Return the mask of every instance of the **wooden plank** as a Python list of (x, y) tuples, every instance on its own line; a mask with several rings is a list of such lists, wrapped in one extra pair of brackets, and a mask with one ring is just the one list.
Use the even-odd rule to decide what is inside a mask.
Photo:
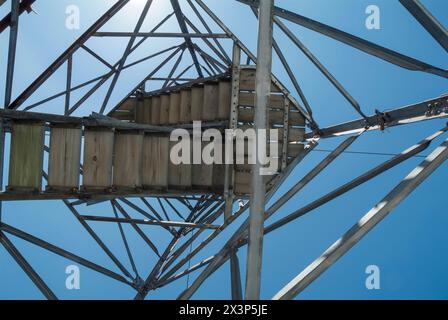
[(202, 112), (202, 121), (213, 121), (217, 120), (218, 116), (219, 100), (219, 84), (205, 84), (204, 87), (204, 102)]
[(225, 161), (225, 146), (224, 142), (219, 145), (218, 142), (215, 146), (216, 149), (221, 147), (222, 151), (222, 164), (214, 164), (213, 169), (213, 188), (216, 192), (221, 193), (225, 192), (224, 191), (225, 177), (225, 167), (226, 167), (224, 163)]
[(142, 174), (143, 134), (135, 131), (117, 131), (115, 135), (114, 150), (114, 160), (113, 181), (114, 189), (119, 190), (140, 189), (142, 184), (141, 179)]
[[(190, 164), (181, 164), (177, 165), (172, 163), (171, 159), (167, 162), (169, 163), (168, 167), (169, 167), (168, 179), (169, 189), (180, 189), (184, 190), (192, 187), (192, 165)], [(179, 142), (170, 141), (169, 143), (170, 149), (170, 153), (173, 146)], [(191, 149), (190, 151), (190, 163), (191, 163)]]
[[(239, 114), (237, 119), (241, 122), (253, 122), (255, 112), (255, 108), (241, 107), (238, 110)], [(284, 112), (281, 110), (275, 110), (269, 109), (269, 123), (277, 125), (283, 125), (284, 119)], [(303, 116), (298, 112), (290, 113), (290, 125), (299, 126), (305, 126), (305, 120)]]
[(161, 98), (158, 96), (154, 96), (156, 97), (152, 97), (151, 116), (151, 120), (152, 124), (157, 125), (161, 124), (160, 123), (161, 104)]
[[(213, 171), (214, 165), (207, 165), (203, 163), (201, 164), (193, 164), (192, 167), (192, 186), (195, 188), (202, 189), (200, 190), (205, 189), (213, 187)], [(210, 142), (202, 142), (201, 151), (201, 155), (204, 148)]]
[(132, 112), (128, 111), (123, 111), (117, 110), (111, 114), (111, 117), (115, 118), (119, 120), (131, 121), (135, 121), (135, 115), (133, 111)]
[(7, 188), (8, 191), (16, 192), (25, 191), (40, 192), (42, 181), (43, 159), (44, 133), (44, 123), (14, 122), (12, 126), (11, 145), (9, 168), (9, 184)]
[(148, 189), (166, 189), (168, 186), (168, 176), (169, 154), (169, 137), (165, 137), (150, 135), (145, 135), (143, 141), (143, 171), (142, 178), (143, 188)]
[(290, 110), (289, 117), (290, 125), (293, 126), (304, 126), (306, 125), (306, 121), (305, 118), (300, 112), (296, 111)]
[(250, 182), (251, 181), (247, 181), (247, 178), (250, 177), (250, 173), (243, 172), (239, 171), (235, 171), (235, 172), (234, 193), (238, 195), (246, 195), (251, 193)]
[[(305, 139), (305, 129), (303, 128), (289, 128), (289, 142), (303, 142)], [(280, 130), (281, 134), (282, 136), (283, 134), (283, 129)], [(282, 138), (281, 140), (283, 140)]]
[(219, 84), (219, 96), (218, 115), (218, 119), (221, 120), (229, 120), (230, 118), (231, 96), (231, 82), (229, 81), (220, 81)]
[(303, 153), (305, 149), (305, 145), (303, 144), (293, 144), (289, 143), (288, 146), (288, 157), (292, 157), (294, 158), (298, 156)]
[(143, 99), (138, 99), (140, 100), (136, 100), (135, 107), (135, 122), (138, 123), (142, 124), (144, 123), (145, 113), (145, 107)]
[(53, 126), (51, 127), (50, 138), (49, 167), (48, 172), (48, 184), (46, 188), (46, 192), (65, 191), (77, 191), (79, 187), (80, 173), (81, 142), (82, 138), (82, 132), (81, 127)]
[[(256, 75), (256, 69), (251, 68), (249, 69), (241, 69), (240, 74), (240, 90), (243, 91), (255, 91)], [(281, 92), (279, 88), (272, 83), (271, 88), (271, 92)]]
[[(239, 105), (244, 106), (250, 107), (254, 107), (255, 105), (255, 93), (241, 92), (239, 95)], [(270, 96), (270, 100), (269, 107), (275, 109), (284, 109), (285, 104), (284, 101), (284, 96), (282, 95), (277, 94), (273, 94)]]
[(191, 104), (192, 106), (191, 97), (191, 89), (181, 90), (180, 107), (180, 111), (179, 122), (182, 123), (189, 123), (192, 121), (191, 116)]
[(135, 109), (137, 103), (137, 99), (135, 98), (130, 98), (126, 100), (123, 103), (117, 110), (124, 111), (131, 111)]
[(202, 121), (202, 113), (204, 101), (204, 88), (202, 87), (192, 87), (191, 92), (191, 113), (192, 121)]
[(170, 97), (168, 94), (164, 94), (160, 96), (161, 100), (160, 115), (160, 119), (159, 121), (161, 125), (164, 125), (169, 124), (169, 113), (170, 101)]
[[(235, 179), (234, 190), (235, 194), (242, 195), (247, 195), (251, 193), (251, 180), (252, 176), (251, 172), (242, 171), (236, 170), (235, 173)], [(263, 180), (264, 178), (265, 183), (267, 183), (272, 180), (275, 176), (264, 176)]]
[[(254, 165), (249, 164), (247, 159), (246, 157), (245, 164), (241, 164), (235, 165), (235, 169), (239, 171), (245, 172), (249, 172), (252, 170), (252, 166)], [(281, 170), (281, 158), (277, 157), (274, 159), (277, 159), (277, 165), (276, 172), (280, 172)], [(274, 164), (273, 161), (275, 160), (273, 159), (272, 158), (270, 165), (271, 166), (275, 165)], [(281, 154), (280, 155), (281, 157)]]
[[(278, 162), (277, 171), (279, 172), (281, 169), (282, 143), (280, 142), (272, 142), (267, 145), (267, 149), (266, 151), (269, 157), (272, 157), (271, 162), (275, 160), (275, 158)], [(249, 149), (246, 143), (244, 150), (244, 163), (240, 164), (235, 164), (235, 166), (236, 170), (243, 171), (248, 171), (252, 170), (252, 167), (253, 163), (249, 163)], [(238, 151), (235, 153), (240, 156), (242, 156), (240, 152)], [(278, 154), (271, 153), (271, 147), (275, 153), (276, 151), (277, 153)]]
[(179, 123), (180, 109), (180, 93), (178, 92), (174, 92), (170, 94), (170, 98), (169, 117), (169, 124), (173, 125)]
[[(289, 142), (303, 142), (305, 137), (305, 129), (303, 128), (289, 128)], [(279, 127), (272, 127), (269, 129), (278, 129), (278, 139), (279, 141), (283, 141), (283, 127), (277, 126)], [(241, 125), (240, 125), (238, 129), (240, 129), (244, 131), (248, 129), (253, 129), (254, 127), (253, 125), (245, 124)]]
[(152, 98), (145, 98), (143, 102), (144, 107), (143, 114), (143, 123), (146, 124), (152, 124)]
[(113, 158), (114, 136), (114, 132), (111, 130), (86, 128), (84, 135), (84, 150), (83, 173), (83, 185), (82, 189), (85, 191), (98, 191), (109, 190), (112, 184), (112, 168)]

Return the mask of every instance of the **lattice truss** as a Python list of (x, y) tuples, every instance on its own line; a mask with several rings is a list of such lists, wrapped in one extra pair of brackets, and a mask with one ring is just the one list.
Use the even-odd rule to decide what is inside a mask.
[[(240, 119), (235, 115), (246, 95), (240, 94), (244, 82), (241, 78), (257, 68), (257, 57), (206, 4), (206, 0), (169, 0), (172, 11), (165, 18), (151, 10), (158, 0), (147, 0), (136, 19), (133, 31), (110, 31), (109, 24), (129, 6), (129, 0), (118, 0), (19, 95), (12, 99), (15, 58), (19, 19), (25, 19), (35, 0), (12, 1), (11, 13), (1, 20), (0, 32), (10, 32), (4, 109), (0, 111), (2, 121), (2, 150), (11, 141), (9, 134), (23, 131), (22, 140), (16, 137), (16, 147), (22, 150), (27, 138), (42, 131), (44, 159), (52, 158), (48, 132), (56, 132), (56, 128), (68, 135), (73, 129), (87, 140), (91, 132), (128, 130), (156, 134), (166, 134), (179, 127), (190, 129), (191, 115), (183, 124), (180, 117), (170, 111), (176, 106), (167, 102), (167, 118), (163, 123), (142, 111), (147, 101), (154, 103), (160, 94), (173, 100), (173, 93), (186, 91), (193, 96), (194, 87), (209, 91), (225, 85), (229, 91), (224, 117), (211, 116), (208, 127), (237, 127), (242, 120), (253, 122), (248, 110), (240, 111)], [(218, 190), (210, 188), (202, 190), (190, 188), (166, 191), (112, 188), (98, 192), (90, 189), (46, 191), (24, 188), (23, 176), (11, 180), (15, 162), (20, 163), (20, 154), (9, 160), (10, 179), (5, 191), (0, 194), (0, 201), (60, 200), (109, 259), (114, 267), (107, 268), (4, 222), (0, 222), (0, 242), (47, 299), (57, 299), (56, 295), (12, 241), (18, 238), (118, 282), (135, 290), (135, 299), (144, 299), (153, 291), (191, 275), (196, 276), (177, 298), (189, 299), (209, 277), (223, 265), (230, 262), (231, 298), (243, 298), (239, 263), (237, 252), (247, 244), (249, 220), (244, 217), (251, 205), (247, 191), (232, 184), (231, 179), (225, 179)], [(428, 120), (447, 117), (448, 97), (444, 96), (385, 112), (377, 111), (372, 115), (366, 114), (360, 104), (305, 45), (287, 23), (295, 24), (411, 72), (422, 72), (447, 79), (448, 71), (405, 55), (280, 7), (274, 7), (274, 28), (309, 59), (346, 100), (360, 118), (341, 124), (321, 127), (292, 66), (274, 37), (274, 55), (292, 87), (291, 93), (280, 81), (273, 69), (272, 84), (283, 110), (279, 118), (285, 136), (280, 173), (269, 182), (266, 200), (265, 220), (274, 218), (294, 197), (366, 132)], [(352, 247), (448, 158), (448, 141), (438, 147), (376, 206), (320, 257), (275, 295), (274, 299), (291, 299), (295, 297)], [(447, 132), (445, 127), (388, 160), (301, 208), (287, 214), (265, 226), (264, 233), (268, 234), (292, 222), (426, 150), (433, 140)], [(348, 137), (287, 190), (280, 188), (295, 169), (323, 140), (342, 136)], [(418, 0), (398, 0), (443, 48), (448, 51), (448, 32)], [(125, 247), (125, 258), (120, 258), (94, 230), (100, 223), (117, 227), (117, 236)], [(125, 47), (114, 62), (102, 57), (95, 48), (99, 37), (103, 43), (126, 38)], [(76, 63), (79, 55), (89, 56), (95, 64), (106, 70), (86, 81), (76, 82), (78, 69), (87, 67)], [(156, 262), (145, 270), (139, 270), (135, 251), (129, 237), (139, 237)], [(66, 89), (44, 97), (39, 92), (57, 72), (64, 75)], [(224, 242), (217, 254), (202, 258), (204, 250), (219, 240)], [(257, 18), (259, 0), (237, 0), (242, 6), (250, 9)], [(33, 179), (39, 184), (52, 179), (51, 174), (45, 171)], [(103, 216), (87, 215), (95, 207), (111, 213)], [(133, 89), (124, 93), (119, 81), (124, 77)], [(130, 75), (137, 68), (146, 72), (142, 80)], [(159, 22), (150, 30), (144, 28), (146, 19)], [(161, 246), (160, 233), (170, 236), (171, 240)], [(165, 30), (170, 22), (176, 22), (175, 30)], [(151, 232), (143, 228), (149, 225), (161, 231)], [(288, 148), (294, 146), (300, 150), (289, 155)], [(153, 52), (145, 46), (148, 42), (159, 51)], [(223, 175), (227, 178), (233, 169), (226, 168)], [(77, 167), (76, 178), (84, 169)], [(199, 258), (201, 262), (191, 265), (191, 261)], [(55, 108), (53, 101), (61, 101)], [(288, 146), (290, 140), (297, 142)]]

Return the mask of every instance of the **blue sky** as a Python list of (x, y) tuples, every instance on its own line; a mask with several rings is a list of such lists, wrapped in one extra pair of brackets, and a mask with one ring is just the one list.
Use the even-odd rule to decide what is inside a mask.
[[(448, 248), (446, 228), (448, 221), (445, 199), (448, 164), (444, 164), (440, 169), (346, 255), (297, 298), (306, 299), (448, 299), (448, 260), (445, 254)], [(262, 298), (270, 298), (347, 230), (422, 160), (414, 158), (266, 237), (263, 264)], [(386, 110), (435, 97), (447, 92), (447, 80), (436, 76), (401, 69), (320, 35), (287, 22), (287, 24), (359, 102), (366, 113), (371, 114), (375, 109)], [(277, 0), (276, 4), (431, 64), (447, 69), (446, 53), (397, 1), (383, 0)], [(14, 97), (24, 89), (115, 1), (94, 0), (36, 1), (35, 13), (21, 16), (14, 93)], [(3, 218), (5, 222), (112, 269), (117, 270), (60, 201), (4, 203)], [(13, 241), (58, 296), (66, 299), (106, 298), (123, 300), (134, 296), (132, 289), (81, 267), (81, 290), (68, 291), (65, 287), (65, 268), (70, 262), (11, 236)], [(313, 108), (316, 119), (322, 127), (359, 117), (351, 107), (289, 40), (276, 29), (275, 35)], [(275, 215), (271, 221), (290, 213), (387, 159), (389, 157), (344, 154)], [(447, 120), (439, 120), (364, 134), (348, 150), (393, 153), (400, 152), (444, 126)], [(254, 53), (256, 46), (256, 20), (249, 9), (234, 1), (207, 0), (206, 2)], [(2, 247), (0, 247), (0, 299), (41, 299), (42, 296)], [(193, 298), (198, 299), (220, 299), (230, 297), (229, 264), (225, 265), (207, 280)], [(155, 62), (149, 62), (121, 76), (109, 107), (116, 103), (149, 73)], [(125, 226), (141, 276), (145, 277), (157, 259), (132, 230)], [(130, 270), (116, 225), (91, 223), (98, 233)], [(112, 20), (103, 30), (132, 30), (143, 1), (134, 0), (128, 9)], [(85, 54), (75, 59), (74, 82), (79, 82), (106, 70)], [(112, 62), (119, 57), (125, 45), (122, 40), (97, 39), (87, 44)], [(298, 167), (280, 190), (284, 192), (327, 154), (315, 151)], [(33, 102), (62, 90), (66, 86), (62, 69), (27, 103)], [(236, 228), (241, 219), (191, 260), (193, 264), (215, 253)], [(147, 31), (170, 12), (168, 1), (157, 0), (143, 28)], [(376, 264), (381, 269), (381, 290), (371, 291), (365, 288), (365, 267)], [(65, 7), (71, 4), (77, 4), (81, 11), (81, 30), (65, 29)], [(365, 26), (365, 7), (376, 4), (381, 9), (381, 30), (368, 30)], [(186, 287), (186, 278), (149, 295), (150, 299), (174, 298)], [(134, 60), (179, 42), (156, 39), (144, 46), (129, 59)], [(448, 4), (442, 0), (424, 0), (425, 4), (445, 26), (448, 20)], [(170, 240), (163, 229), (148, 226), (143, 228), (160, 247)], [(0, 74), (5, 75), (8, 35), (5, 31), (0, 37)], [(79, 208), (83, 214), (111, 214), (110, 205)], [(102, 102), (100, 93), (90, 99), (77, 115), (85, 115)], [(275, 74), (293, 91), (292, 87), (276, 57), (274, 63)], [(59, 99), (36, 111), (60, 112), (64, 101)], [(340, 143), (341, 139), (321, 141), (319, 149), (329, 149)], [(239, 250), (241, 270), (244, 276), (246, 248)], [(424, 154), (428, 154), (436, 145), (446, 139), (446, 135), (437, 140)], [(5, 15), (10, 4), (9, 0), (0, 9), (0, 16)], [(173, 19), (162, 31), (174, 30)], [(0, 92), (4, 93), (4, 78), (0, 82)], [(148, 88), (157, 88), (157, 83)]]

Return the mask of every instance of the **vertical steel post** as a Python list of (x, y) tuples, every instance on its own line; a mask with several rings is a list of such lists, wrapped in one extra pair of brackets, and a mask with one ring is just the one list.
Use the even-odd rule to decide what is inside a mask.
[(7, 66), (7, 70), (6, 81), (4, 106), (8, 107), (11, 101), (13, 81), (14, 70), (17, 41), (18, 29), (20, 0), (11, 0), (11, 19), (10, 32), (9, 45)]
[[(234, 166), (229, 161), (233, 156), (233, 145), (234, 139), (233, 134), (231, 137), (226, 135), (225, 162), (225, 174), (224, 189), (225, 207), (224, 216), (226, 221), (232, 216), (233, 212), (234, 194), (233, 190), (234, 172)], [(233, 47), (232, 70), (232, 95), (231, 100), (230, 121), (229, 128), (232, 130), (236, 130), (238, 123), (238, 110), (240, 85), (239, 77), (240, 71), (241, 49), (235, 42)], [(232, 145), (232, 150), (228, 150), (228, 145)]]
[[(263, 237), (264, 212), (266, 192), (266, 186), (264, 182), (264, 177), (260, 174), (263, 167), (262, 163), (266, 159), (260, 159), (256, 157), (256, 164), (252, 166), (252, 175), (250, 217), (246, 277), (246, 291), (245, 296), (246, 300), (259, 300), (260, 296), (261, 269), (262, 259)], [(267, 126), (267, 109), (271, 92), (271, 86), (273, 30), (273, 14), (274, 0), (260, 0), (259, 14), (258, 39), (255, 104), (256, 105), (255, 114), (255, 129), (257, 133), (257, 154), (260, 146), (259, 140), (260, 136), (260, 130), (266, 130)]]

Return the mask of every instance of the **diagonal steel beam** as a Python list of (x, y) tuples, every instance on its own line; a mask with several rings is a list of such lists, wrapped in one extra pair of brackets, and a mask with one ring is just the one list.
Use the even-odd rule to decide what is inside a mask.
[[(221, 21), (217, 15), (212, 12), (202, 0), (194, 0), (208, 15), (225, 33), (229, 35), (229, 36), (234, 42), (247, 56), (248, 60), (252, 60), (255, 64), (257, 62), (257, 58), (255, 56), (233, 32)], [(301, 112), (304, 117), (311, 122), (312, 122), (307, 112), (302, 108), (294, 97), (279, 80), (275, 77), (273, 77), (273, 81), (286, 97), (292, 102), (294, 107)]]
[(20, 7), (20, 1), (11, 0), (11, 11), (10, 32), (9, 41), (8, 56), (6, 77), (5, 94), (4, 106), (8, 106), (11, 101), (12, 92), (13, 88), (13, 83), (15, 64), (16, 53), (18, 32), (19, 25)]
[(109, 21), (111, 17), (121, 10), (130, 0), (119, 0), (102, 16), (82, 35), (65, 51), (24, 91), (8, 106), (4, 106), (10, 109), (16, 109), (32, 95), (57, 69), (78, 49), (97, 31)]
[(169, 83), (169, 82), (173, 75), (176, 71), (178, 67), (182, 60), (185, 49), (183, 49), (180, 53), (180, 54), (178, 58), (174, 64), (170, 72), (167, 77), (167, 78), (162, 87), (162, 89), (166, 88)]
[(141, 225), (167, 226), (187, 228), (208, 229), (219, 229), (220, 227), (219, 225), (199, 224), (185, 222), (169, 221), (158, 221), (150, 220), (134, 219), (126, 217), (127, 218), (117, 218), (97, 216), (82, 215), (82, 219), (89, 221), (113, 222), (130, 224)]
[[(244, 225), (240, 226), (239, 228), (227, 243), (220, 253), (213, 258), (210, 262), (213, 266), (207, 268), (192, 285), (192, 286), (179, 296), (179, 299), (188, 299), (190, 294), (194, 293), (200, 285), (206, 278), (223, 264), (228, 258), (228, 250), (232, 249), (240, 239), (237, 237), (241, 236), (240, 232), (247, 232), (248, 219), (246, 220)], [(231, 225), (233, 221), (237, 220), (249, 207), (249, 202), (243, 206), (233, 215), (226, 220), (222, 229), (217, 230), (211, 234), (198, 246), (193, 250), (175, 266), (164, 275), (163, 279), (170, 276), (204, 248), (208, 244), (222, 232), (226, 227)], [(309, 145), (311, 146), (293, 161), (275, 180), (275, 185), (267, 195), (267, 201), (269, 201), (270, 197), (275, 193), (292, 171), (315, 147), (317, 143)], [(218, 215), (215, 214), (210, 217), (210, 221), (213, 221), (219, 217), (219, 211), (217, 211)], [(193, 239), (200, 234), (198, 232), (190, 239)], [(224, 257), (220, 256), (224, 250)], [(170, 260), (167, 265), (174, 261)]]
[[(366, 173), (362, 175), (304, 207), (265, 228), (264, 233), (267, 234), (296, 219), (316, 209), (326, 203), (351, 190), (401, 163), (428, 148), (432, 141), (447, 131), (448, 126), (439, 131), (398, 155)], [(199, 287), (206, 279), (229, 259), (229, 252), (235, 247), (239, 248), (247, 244), (246, 232), (242, 225), (239, 230), (236, 232), (219, 253), (213, 256), (212, 260), (208, 262), (208, 266), (199, 276), (191, 286), (183, 292), (179, 299), (188, 299)], [(351, 144), (350, 140), (346, 140), (334, 151), (334, 155), (327, 158), (307, 175), (293, 188), (297, 192), (306, 185), (307, 181), (311, 181), (313, 176), (317, 175), (320, 171), (317, 168), (321, 170), (327, 166), (325, 163), (338, 153), (342, 152)], [(286, 194), (266, 211), (266, 217), (268, 218), (278, 210), (292, 195), (287, 196)]]
[[(120, 76), (122, 69), (123, 68), (137, 38), (134, 34), (129, 40), (126, 48), (120, 61), (108, 90), (100, 110), (100, 114), (103, 114), (106, 108), (113, 91)], [(138, 33), (141, 27), (144, 22), (147, 15), (152, 4), (153, 0), (147, 0), (142, 12), (140, 16), (134, 29), (134, 33)]]
[(281, 20), (276, 17), (274, 19), (275, 23), (285, 34), (303, 53), (316, 67), (330, 82), (358, 112), (364, 117), (366, 116), (362, 112), (359, 103), (355, 99), (318, 59), (298, 38)]
[(130, 282), (122, 276), (110, 270), (103, 267), (83, 258), (63, 249), (49, 243), (43, 240), (16, 228), (2, 222), (0, 225), (1, 232), (2, 231), (15, 236), (35, 245), (51, 252), (65, 258), (80, 264), (99, 273), (103, 274), (111, 278), (126, 284), (132, 287), (134, 287), (133, 283)]
[[(160, 255), (156, 246), (149, 238), (137, 225), (128, 214), (124, 209), (116, 200), (111, 200), (112, 203), (120, 212), (126, 219), (122, 220), (118, 220), (118, 222), (129, 222), (130, 224), (139, 235), (148, 245), (154, 252), (159, 258), (161, 256)], [(94, 220), (92, 219), (86, 219), (85, 215), (80, 217), (84, 220)]]
[(152, 77), (162, 68), (172, 59), (173, 59), (175, 55), (185, 47), (185, 44), (181, 44), (180, 46), (177, 46), (175, 50), (163, 61), (146, 77), (135, 87), (133, 88), (131, 92), (118, 103), (109, 113), (110, 114), (117, 110), (126, 100), (140, 88), (144, 85), (146, 81)]
[(275, 230), (292, 221), (301, 217), (338, 197), (376, 177), (381, 174), (427, 149), (434, 139), (445, 133), (448, 129), (448, 127), (446, 127), (441, 130), (421, 141), (415, 145), (376, 167), (350, 181), (338, 188), (328, 193), (322, 197), (288, 215), (266, 227), (264, 232), (267, 234)]
[(448, 139), (438, 147), (385, 197), (374, 207), (357, 223), (330, 247), (317, 259), (311, 264), (294, 279), (278, 292), (273, 298), (275, 300), (289, 300), (294, 298), (323, 273), (354, 246), (369, 232), (377, 225), (404, 200), (425, 180), (448, 159)]
[[(20, 2), (19, 11), (19, 15), (20, 15), (26, 11), (29, 13), (31, 10), (31, 5), (37, 0), (23, 0)], [(8, 27), (13, 23), (13, 18), (11, 13), (10, 13), (4, 17), (0, 22), (0, 34)], [(0, 5), (4, 3), (7, 0), (2, 0), (1, 4)]]
[[(182, 33), (187, 34), (189, 33), (181, 8), (179, 4), (178, 0), (170, 0), (171, 4), (173, 8), (180, 28)], [(198, 59), (195, 52), (191, 38), (185, 37), (185, 41), (187, 45), (187, 47), (191, 55), (192, 59), (194, 63), (199, 76), (203, 78), (203, 74), (199, 64)]]
[(89, 225), (83, 220), (81, 216), (78, 212), (67, 200), (63, 200), (64, 203), (70, 211), (95, 241), (114, 263), (122, 272), (126, 276), (131, 279), (133, 279), (131, 274), (123, 265), (120, 261), (105, 244), (101, 239)]
[[(390, 127), (428, 120), (448, 117), (448, 95), (418, 103), (400, 108), (390, 110), (384, 113), (377, 111), (376, 115), (368, 116), (367, 121), (370, 127), (366, 128), (366, 119), (360, 119), (320, 129), (317, 135), (321, 138), (326, 138), (356, 133), (368, 130), (383, 130)], [(312, 132), (306, 134), (306, 139), (313, 138), (317, 133)]]
[[(274, 7), (274, 13), (275, 15), (314, 31), (322, 34), (353, 47), (364, 52), (401, 67), (409, 70), (425, 72), (443, 77), (448, 79), (448, 71), (431, 65), (384, 47), (378, 45), (348, 33), (306, 17), (279, 7)], [(258, 8), (260, 1), (258, 0), (236, 0), (247, 5)]]
[(45, 297), (49, 300), (57, 300), (57, 297), (28, 262), (26, 260), (19, 251), (3, 232), (0, 231), (0, 242), (14, 259), (17, 263), (32, 281)]
[[(135, 262), (131, 249), (130, 249), (128, 241), (125, 233), (121, 223), (117, 221), (117, 224), (122, 240), (124, 246), (130, 263), (133, 270), (136, 278), (140, 278), (140, 276), (137, 268)], [(110, 203), (115, 217), (118, 219), (118, 213), (116, 208), (112, 202), (112, 200)]]
[[(192, 2), (191, 0), (187, 0), (187, 2), (190, 6), (207, 31), (207, 32), (212, 33), (212, 31), (196, 7)], [(219, 49), (221, 54), (222, 54), (224, 59), (227, 63), (227, 65), (231, 65), (231, 61), (229, 56), (225, 50), (217, 39), (213, 39), (215, 43)], [(220, 56), (220, 54), (217, 55)]]
[(174, 248), (178, 242), (181, 236), (178, 232), (178, 234), (174, 236), (162, 255), (156, 264), (153, 268), (143, 284), (134, 298), (134, 300), (144, 300), (149, 291), (153, 289), (156, 286), (157, 278), (164, 263), (165, 263), (168, 256)]
[(400, 2), (414, 17), (432, 36), (448, 53), (448, 31), (431, 13), (419, 0), (399, 0)]
[[(204, 281), (230, 258), (229, 253), (236, 247), (240, 247), (242, 242), (247, 243), (248, 219), (245, 221), (228, 241), (224, 247), (214, 256), (214, 258), (204, 271), (200, 274), (190, 287), (185, 290), (179, 297), (179, 299), (189, 299)], [(292, 188), (292, 191), (287, 193), (278, 200), (268, 209), (264, 215), (265, 219), (269, 218), (274, 213), (295, 194), (305, 187), (309, 182), (319, 174), (333, 161), (356, 140), (357, 137), (350, 137), (344, 141), (328, 156), (317, 166), (312, 170), (300, 181)], [(305, 153), (307, 154), (314, 148), (312, 147)]]

